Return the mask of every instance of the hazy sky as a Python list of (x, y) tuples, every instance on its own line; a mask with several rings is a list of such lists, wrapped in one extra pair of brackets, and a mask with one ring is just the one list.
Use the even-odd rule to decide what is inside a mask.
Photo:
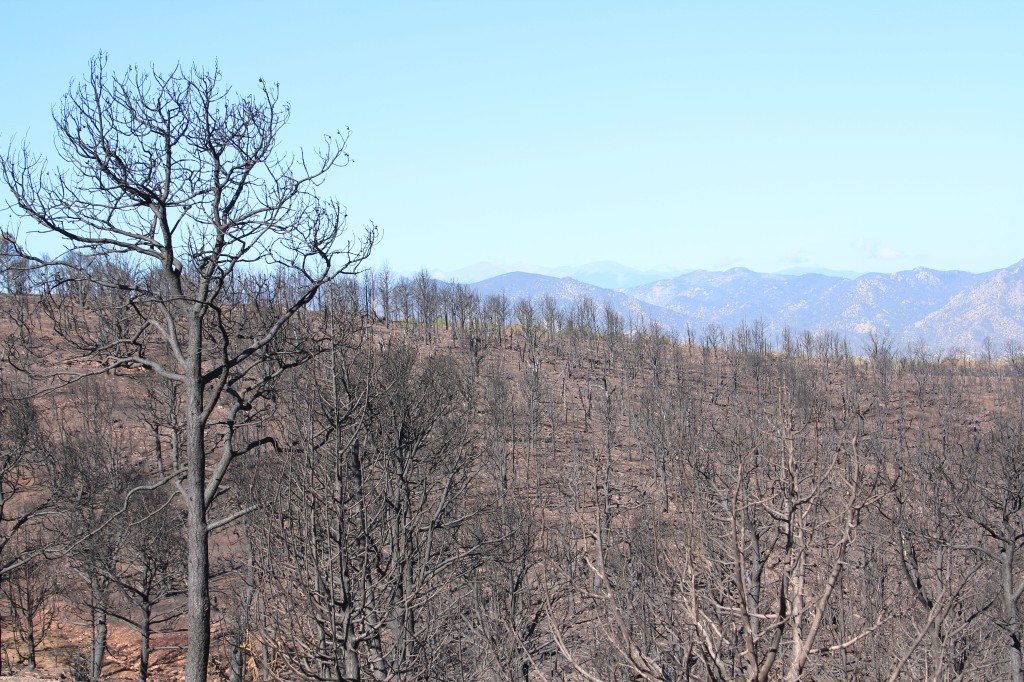
[(762, 271), (808, 268), (885, 272), (922, 265), (942, 269), (991, 270), (1024, 257), (1024, 2), (469, 2), (18, 2), (5, 5), (2, 31), (3, 87), (0, 128), (3, 143), (27, 133), (39, 152), (50, 148), (52, 107), (97, 51), (106, 50), (116, 71), (136, 62), (168, 70), (176, 63), (220, 64), (227, 83), (247, 93), (261, 77), (278, 82), (294, 113), (284, 144), (312, 146), (323, 132), (351, 127), (350, 151), (357, 163), (337, 173), (324, 189), (346, 203), (353, 226), (375, 221), (384, 235), (376, 256), (396, 270), (457, 269), (482, 261), (524, 261), (547, 267), (610, 260), (641, 268), (678, 269), (744, 267)]

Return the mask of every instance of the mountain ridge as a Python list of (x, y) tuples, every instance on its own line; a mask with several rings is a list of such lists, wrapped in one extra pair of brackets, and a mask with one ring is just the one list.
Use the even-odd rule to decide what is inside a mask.
[(573, 278), (514, 271), (469, 284), (481, 295), (504, 293), (510, 297), (536, 300), (551, 294), (563, 308), (582, 296), (588, 296), (598, 304), (607, 304), (628, 318), (640, 316), (680, 333), (716, 325), (728, 330), (753, 321), (761, 321), (769, 333), (778, 335), (787, 327), (792, 331), (833, 332), (846, 336), (857, 350), (869, 334), (886, 334), (899, 346), (923, 345), (935, 353), (962, 350), (972, 354), (1004, 349), (1024, 339), (1024, 259), (1006, 267), (981, 273), (920, 267), (891, 273), (867, 273), (854, 278), (818, 273), (791, 274), (760, 273), (739, 266), (723, 271), (698, 270), (624, 289), (602, 287)]

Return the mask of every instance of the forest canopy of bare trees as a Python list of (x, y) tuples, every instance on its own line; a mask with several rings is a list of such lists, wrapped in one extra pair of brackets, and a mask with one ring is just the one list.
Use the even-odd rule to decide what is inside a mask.
[(1018, 356), (980, 361), (894, 347), (882, 336), (853, 349), (835, 333), (788, 333), (769, 339), (761, 324), (695, 332), (682, 339), (585, 297), (572, 305), (477, 295), (465, 285), (360, 268), (375, 239), (374, 229), (344, 245), (344, 210), (315, 193), (322, 175), (344, 163), (344, 139), (330, 142), (320, 157), (281, 156), (276, 140), (288, 114), (269, 85), (250, 98), (231, 94), (214, 71), (108, 73), (102, 56), (56, 110), (59, 168), (20, 148), (0, 159), (16, 214), (61, 236), (68, 250), (53, 258), (34, 254), (10, 234), (4, 241), (0, 386), (0, 673), (27, 666), (61, 667), (74, 679), (203, 680), (706, 680), (1024, 680), (1024, 364)]
[[(239, 453), (212, 502), (209, 587), (212, 601), (209, 674), (225, 679), (912, 680), (1021, 679), (1024, 507), (1024, 376), (1016, 359), (988, 362), (897, 351), (863, 355), (829, 333), (770, 340), (757, 325), (728, 332), (712, 329), (689, 342), (584, 301), (568, 311), (528, 301), (481, 301), (460, 285), (435, 284), (423, 318), (415, 295), (384, 318), (381, 300), (400, 301), (418, 282), (367, 271), (323, 287), (293, 333), (318, 344), (318, 353), (275, 379), (245, 425), (247, 439), (273, 444)], [(47, 655), (80, 661), (83, 680), (118, 675), (161, 680), (181, 669), (187, 640), (187, 498), (179, 489), (186, 446), (182, 391), (158, 372), (64, 356), (61, 367), (90, 370), (76, 382), (54, 386), (29, 367), (30, 350), (52, 335), (60, 305), (32, 288), (3, 297), (10, 336), (3, 405), (2, 643), (7, 666)], [(209, 447), (224, 448), (223, 431), (207, 429)], [(231, 406), (219, 406), (210, 421), (221, 429)]]

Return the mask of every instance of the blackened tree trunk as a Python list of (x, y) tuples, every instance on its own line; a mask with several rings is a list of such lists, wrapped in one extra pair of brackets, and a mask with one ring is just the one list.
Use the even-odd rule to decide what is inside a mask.
[(91, 609), (92, 613), (92, 642), (90, 664), (90, 672), (92, 679), (99, 680), (102, 676), (107, 646), (108, 622), (109, 581), (96, 575), (91, 577), (90, 584), (92, 595)]

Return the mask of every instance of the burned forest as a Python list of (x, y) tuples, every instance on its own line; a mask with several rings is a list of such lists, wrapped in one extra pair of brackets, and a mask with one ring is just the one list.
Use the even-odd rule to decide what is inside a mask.
[[(517, 300), (366, 264), (379, 239), (375, 225), (350, 231), (344, 205), (320, 194), (326, 178), (348, 163), (346, 133), (327, 138), (321, 150), (290, 153), (278, 145), (291, 113), (270, 83), (242, 96), (225, 86), (217, 69), (111, 71), (100, 54), (54, 111), (57, 151), (50, 158), (16, 145), (0, 156), (0, 173), (16, 220), (0, 241), (0, 674), (38, 667), (78, 680), (502, 680), (674, 681), (1024, 680), (1024, 357), (1017, 346), (982, 359), (895, 345), (883, 332), (856, 346), (832, 331), (769, 333), (761, 322), (677, 334), (593, 298)], [(50, 255), (30, 241), (39, 231), (61, 246)]]
[[(211, 629), (209, 673), (216, 679), (919, 680), (1021, 679), (1024, 505), (1024, 373), (1015, 359), (986, 362), (877, 347), (856, 352), (830, 333), (768, 339), (758, 326), (679, 339), (585, 299), (569, 310), (496, 296), (479, 300), (464, 287), (367, 271), (322, 288), (310, 306), (290, 319), (279, 351), (304, 355), (287, 373), (265, 360), (242, 383), (261, 387), (240, 409), (218, 404), (204, 436), (209, 452), (239, 449), (209, 504)], [(82, 678), (175, 679), (187, 638), (187, 480), (185, 398), (175, 382), (143, 367), (97, 366), (39, 351), (68, 334), (63, 306), (91, 301), (96, 292), (5, 295), (11, 366), (4, 377), (2, 611), (5, 666), (55, 657), (81, 668)], [(110, 339), (120, 335), (115, 305), (90, 302), (89, 333)], [(275, 282), (275, 298), (234, 303), (238, 318), (260, 317), (290, 301), (287, 282)], [(81, 377), (53, 386), (54, 365)]]

